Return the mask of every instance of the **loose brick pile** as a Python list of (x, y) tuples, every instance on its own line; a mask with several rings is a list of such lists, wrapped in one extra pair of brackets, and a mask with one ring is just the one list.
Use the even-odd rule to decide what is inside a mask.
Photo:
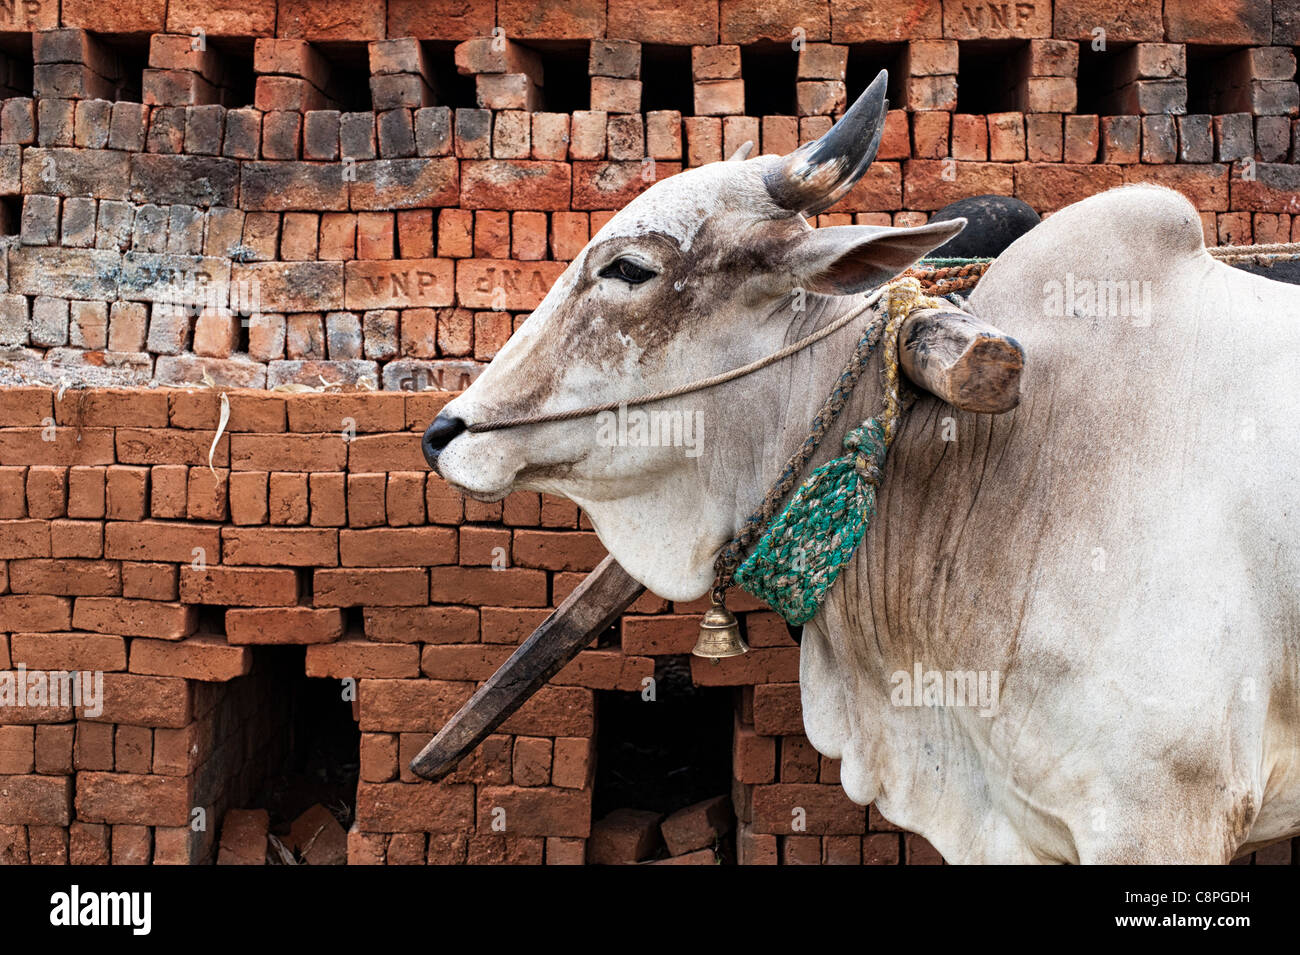
[[(255, 787), (285, 755), (266, 731), (285, 718), (257, 647), (303, 643), (308, 676), (357, 681), (361, 771), (347, 853), (351, 862), (582, 862), (590, 832), (598, 691), (638, 691), (659, 657), (689, 652), (700, 608), (643, 597), (619, 625), (616, 640), (585, 651), (445, 783), (416, 782), (405, 765), (439, 725), (601, 558), (601, 548), (571, 503), (522, 493), (494, 506), (462, 501), (425, 468), (417, 437), (451, 394), (470, 383), (607, 217), (654, 181), (729, 154), (747, 139), (776, 154), (822, 134), (878, 67), (890, 69), (892, 104), (877, 161), (862, 182), (817, 224), (918, 224), (949, 201), (989, 192), (1019, 196), (1044, 213), (1121, 182), (1154, 181), (1182, 190), (1195, 203), (1209, 244), (1300, 239), (1295, 46), (1300, 40), (1300, 0), (1029, 0), (1025, 3), (705, 0), (458, 0), (248, 0), (244, 2), (33, 0), (0, 11), (0, 400), (0, 667), (105, 670), (106, 710), (98, 717), (56, 708), (0, 711), (0, 858), (10, 861), (209, 862), (228, 811), (249, 808)], [(698, 684), (736, 687), (732, 795), (741, 863), (937, 862), (933, 849), (842, 796), (835, 763), (818, 757), (801, 733), (795, 647), (775, 614), (742, 604), (752, 654), (692, 671)], [(231, 399), (230, 422), (207, 467), (223, 390)], [(1287, 843), (1261, 852), (1258, 861), (1290, 861)], [(792, 807), (807, 811), (807, 831), (791, 832)], [(494, 809), (506, 810), (506, 833), (493, 830)]]

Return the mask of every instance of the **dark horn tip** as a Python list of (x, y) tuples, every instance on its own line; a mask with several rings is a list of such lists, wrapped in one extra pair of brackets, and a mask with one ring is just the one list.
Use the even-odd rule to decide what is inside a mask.
[(864, 174), (875, 156), (881, 140), (888, 103), (886, 96), (888, 73), (883, 68), (829, 131), (817, 140), (801, 146), (763, 176), (770, 197), (779, 207), (811, 216), (824, 212), (842, 198)]

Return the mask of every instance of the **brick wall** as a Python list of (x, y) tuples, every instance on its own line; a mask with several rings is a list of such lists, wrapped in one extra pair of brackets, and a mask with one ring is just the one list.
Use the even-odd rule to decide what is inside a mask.
[[(0, 859), (189, 862), (212, 859), (225, 811), (246, 806), (285, 754), (268, 740), (285, 715), (260, 654), (266, 646), (302, 643), (307, 676), (357, 682), (360, 777), (347, 849), (350, 862), (581, 862), (590, 830), (599, 692), (637, 690), (660, 658), (689, 652), (699, 609), (643, 597), (607, 640), (585, 652), (444, 784), (416, 783), (404, 766), (425, 740), (602, 555), (572, 504), (525, 494), (493, 506), (461, 501), (426, 470), (416, 437), (451, 394), (471, 381), (603, 221), (652, 181), (727, 155), (748, 138), (776, 153), (820, 135), (878, 68), (890, 69), (892, 111), (871, 173), (819, 223), (916, 224), (953, 199), (989, 192), (1018, 195), (1043, 213), (1122, 182), (1160, 181), (1192, 198), (1210, 244), (1299, 239), (1296, 58), (1300, 0), (1064, 0), (1010, 4), (607, 0), (599, 3), (253, 0), (234, 6), (155, 0), (127, 6), (62, 0), (0, 11), (0, 411), (0, 667), (104, 670), (106, 707), (100, 716), (55, 707), (0, 710)], [(934, 850), (842, 796), (833, 762), (818, 758), (801, 734), (796, 649), (776, 616), (751, 603), (743, 611), (753, 653), (714, 667), (692, 662), (695, 682), (735, 687), (732, 784), (739, 862), (935, 862)], [(207, 466), (223, 390), (231, 400), (231, 419)], [(808, 810), (808, 830), (790, 833), (791, 807)], [(494, 807), (513, 820), (505, 836), (490, 827)], [(1289, 861), (1286, 844), (1258, 853), (1259, 861)]]
[[(643, 596), (599, 648), (585, 650), (444, 783), (417, 781), (406, 765), (428, 738), (604, 554), (572, 503), (533, 494), (514, 494), (498, 505), (464, 501), (423, 465), (417, 437), (448, 395), (229, 392), (230, 419), (207, 465), (221, 411), (215, 390), (67, 390), (27, 387), (0, 390), (0, 668), (104, 671), (104, 707), (98, 716), (68, 707), (0, 707), (0, 860), (184, 863), (211, 859), (224, 810), (241, 807), (283, 752), (267, 752), (281, 688), (253, 663), (257, 647), (303, 643), (307, 676), (355, 681), (361, 769), (347, 854), (351, 862), (576, 862), (590, 831), (598, 690), (640, 691), (659, 657), (690, 653), (702, 608)], [(699, 685), (736, 687), (731, 797), (740, 821), (736, 851), (741, 863), (935, 862), (930, 846), (848, 801), (838, 786), (838, 763), (819, 757), (801, 733), (797, 651), (779, 617), (738, 594), (752, 652), (714, 665), (692, 658), (692, 677)], [(491, 828), (496, 807), (507, 812), (508, 835)], [(791, 833), (793, 808), (806, 811), (807, 829)], [(1259, 855), (1285, 862), (1292, 848), (1286, 843)], [(197, 807), (213, 822), (196, 830), (190, 824)]]
[(821, 134), (878, 68), (890, 68), (892, 105), (878, 159), (865, 180), (819, 222), (916, 223), (954, 199), (989, 192), (1017, 195), (1043, 213), (1122, 182), (1155, 181), (1184, 191), (1198, 207), (1208, 243), (1290, 240), (1297, 207), (1295, 42), (1300, 31), (1298, 0), (1113, 4), (1080, 0), (994, 4), (921, 0), (905, 10), (846, 2), (699, 2), (648, 9), (639, 1), (563, 4), (447, 3), (262, 1), (241, 12), (208, 13), (202, 4), (150, 3), (135, 11), (77, 3), (25, 5), (0, 18), (0, 212), (5, 260), (0, 291), (0, 380), (273, 388), (281, 384), (462, 389), (493, 355), (596, 228), (650, 182), (725, 156), (746, 140), (780, 153)]

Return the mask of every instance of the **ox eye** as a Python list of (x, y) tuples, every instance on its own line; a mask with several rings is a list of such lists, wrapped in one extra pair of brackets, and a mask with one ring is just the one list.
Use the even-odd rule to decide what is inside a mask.
[(654, 277), (656, 273), (637, 264), (626, 258), (619, 258), (612, 262), (599, 272), (600, 277), (619, 279), (633, 285), (638, 285)]

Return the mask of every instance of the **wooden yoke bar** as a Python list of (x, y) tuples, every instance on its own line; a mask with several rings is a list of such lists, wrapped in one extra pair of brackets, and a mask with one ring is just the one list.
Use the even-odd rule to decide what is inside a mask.
[(1023, 348), (1016, 340), (978, 318), (963, 312), (920, 308), (909, 315), (899, 329), (899, 363), (903, 371), (914, 384), (964, 411), (993, 414), (1009, 411), (1018, 405), (1025, 357)]

